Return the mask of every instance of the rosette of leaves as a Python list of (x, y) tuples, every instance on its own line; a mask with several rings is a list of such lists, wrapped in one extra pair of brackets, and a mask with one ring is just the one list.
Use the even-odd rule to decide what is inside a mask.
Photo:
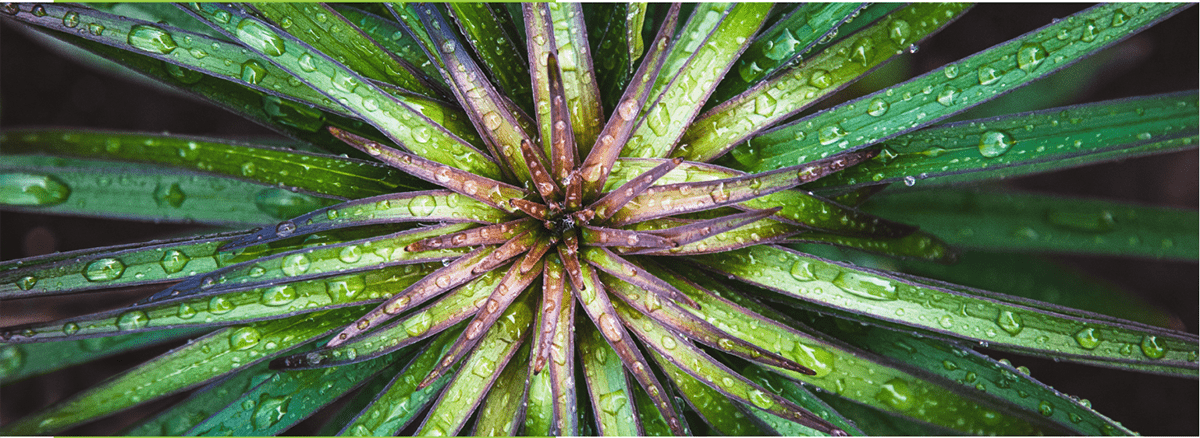
[(163, 354), (0, 428), (4, 434), (53, 434), (166, 396), (175, 402), (124, 430), (129, 434), (259, 435), (279, 433), (344, 397), (319, 434), (756, 434), (1123, 434), (1132, 432), (1083, 402), (1032, 379), (1024, 369), (974, 351), (976, 347), (1103, 367), (1196, 379), (1198, 336), (1167, 327), (1165, 315), (1120, 292), (1010, 252), (1066, 252), (1197, 260), (1197, 212), (1001, 191), (987, 182), (1105, 161), (1195, 148), (1198, 95), (1187, 91), (956, 121), (946, 119), (1066, 68), (1184, 9), (1178, 3), (1097, 5), (905, 81), (814, 112), (825, 99), (894, 58), (901, 57), (970, 9), (964, 4), (392, 4), (189, 4), (175, 5), (8, 4), (2, 10), (6, 26), (17, 25), (210, 102), (283, 134), (288, 140), (270, 145), (158, 134), (41, 129), (6, 130), (1, 136), (0, 203), (15, 210), (226, 226), (201, 235), (54, 254), (0, 263), (0, 299), (7, 301), (135, 289), (152, 291), (133, 304), (51, 321), (4, 324), (0, 374), (7, 383), (148, 345), (175, 346)]

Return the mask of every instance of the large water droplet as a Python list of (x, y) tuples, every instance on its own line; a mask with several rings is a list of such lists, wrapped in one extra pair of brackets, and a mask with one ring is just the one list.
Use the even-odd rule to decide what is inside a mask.
[(821, 69), (814, 69), (809, 79), (809, 84), (819, 89), (827, 88), (832, 85), (833, 80), (832, 77), (828, 71)]
[(777, 100), (765, 92), (755, 97), (755, 113), (764, 116), (771, 116), (775, 111)]
[(842, 272), (831, 282), (847, 293), (872, 300), (893, 300), (897, 299), (896, 285), (885, 279), (873, 277), (852, 272)]
[(649, 112), (647, 116), (647, 122), (653, 132), (658, 136), (666, 135), (668, 126), (671, 122), (671, 118), (669, 112), (665, 103), (660, 102), (659, 104), (654, 106)]
[(229, 335), (230, 348), (234, 350), (243, 350), (251, 348), (258, 344), (260, 342), (262, 335), (258, 330), (252, 327), (242, 327)]
[(985, 65), (978, 68), (977, 72), (978, 74), (978, 80), (981, 85), (989, 85), (996, 82), (1000, 79), (1000, 73), (995, 68)]
[(1049, 402), (1044, 400), (1039, 403), (1038, 408), (1039, 413), (1044, 416), (1048, 417), (1054, 414), (1054, 406)]
[(869, 115), (877, 117), (885, 114), (889, 108), (889, 104), (884, 100), (879, 98), (875, 98), (869, 102), (867, 112)]
[(980, 140), (978, 145), (978, 149), (981, 155), (988, 158), (994, 158), (1005, 154), (1015, 143), (1011, 136), (1001, 131), (987, 131), (980, 136)]
[(339, 260), (345, 263), (355, 263), (359, 261), (361, 257), (362, 253), (361, 249), (356, 245), (353, 245), (342, 248), (339, 253)]
[(618, 323), (615, 318), (609, 313), (602, 313), (599, 317), (599, 328), (602, 334), (611, 342), (616, 342), (621, 340), (621, 332), (619, 328)]
[(1100, 344), (1100, 339), (1095, 334), (1095, 328), (1084, 328), (1075, 334), (1074, 337), (1077, 342), (1082, 348), (1091, 350), (1096, 348)]
[(38, 280), (36, 277), (30, 276), (25, 276), (15, 282), (15, 285), (21, 290), (26, 291), (32, 289), (36, 284)]
[(907, 382), (899, 378), (894, 378), (880, 386), (880, 390), (876, 395), (877, 400), (898, 410), (904, 411), (913, 407), (914, 401), (909, 389)]
[(70, 195), (71, 191), (65, 183), (53, 176), (22, 173), (5, 173), (0, 175), (0, 204), (24, 206), (47, 206), (59, 204), (65, 202)]
[(353, 93), (360, 83), (358, 79), (340, 70), (337, 70), (331, 80), (331, 84), (336, 88), (346, 93)]
[(190, 260), (190, 259), (184, 252), (173, 249), (165, 252), (160, 261), (160, 263), (165, 273), (170, 274), (178, 273), (183, 270)]
[(114, 280), (121, 277), (125, 269), (125, 265), (119, 260), (115, 258), (104, 258), (93, 261), (84, 268), (83, 274), (88, 281), (97, 282)]
[(177, 44), (169, 33), (162, 29), (151, 25), (134, 25), (131, 28), (126, 41), (132, 46), (141, 50), (165, 55), (170, 53), (177, 48)]
[(149, 324), (150, 318), (144, 311), (139, 310), (127, 312), (119, 316), (115, 326), (120, 330), (125, 331), (135, 330), (143, 328)]
[(312, 55), (308, 53), (304, 53), (298, 57), (297, 61), (300, 69), (305, 72), (313, 72), (317, 70), (316, 62)]
[(937, 97), (937, 101), (941, 104), (945, 106), (950, 106), (954, 103), (954, 99), (957, 94), (960, 91), (952, 86), (947, 85), (939, 94)]
[(311, 267), (311, 262), (305, 254), (294, 254), (285, 258), (284, 259), (281, 264), (281, 268), (286, 275), (291, 276), (295, 276), (303, 274)]
[(821, 127), (818, 134), (818, 138), (821, 145), (829, 145), (837, 142), (848, 134), (838, 123)]
[(823, 348), (808, 345), (803, 343), (797, 342), (792, 352), (792, 359), (814, 372), (813, 378), (818, 378), (826, 375), (833, 371), (835, 364), (836, 356), (832, 353)]
[(79, 23), (79, 17), (77, 12), (67, 12), (63, 17), (62, 22), (65, 27), (71, 28), (75, 28)]
[(252, 421), (255, 429), (260, 430), (268, 428), (278, 423), (286, 413), (290, 399), (289, 397), (268, 397), (260, 401), (257, 408), (254, 412)]
[(255, 195), (254, 203), (258, 210), (276, 219), (286, 219), (304, 214), (321, 207), (322, 203), (320, 198), (294, 192), (281, 188), (276, 187), (262, 190)]
[(405, 331), (409, 336), (414, 337), (419, 336), (427, 331), (431, 327), (432, 320), (428, 312), (420, 312), (408, 320), (403, 323)]
[(437, 205), (436, 201), (432, 196), (426, 195), (421, 195), (412, 198), (408, 205), (409, 212), (415, 217), (423, 217), (430, 216), (434, 211)]
[(1031, 72), (1037, 68), (1048, 56), (1048, 51), (1041, 45), (1028, 43), (1023, 45), (1018, 49), (1017, 56), (1017, 62), (1018, 68), (1027, 72)]
[(1146, 357), (1153, 359), (1160, 359), (1164, 357), (1166, 353), (1166, 350), (1158, 344), (1155, 336), (1148, 335), (1143, 337), (1140, 345), (1142, 351)]
[(1021, 332), (1023, 328), (1022, 319), (1019, 315), (1007, 310), (1003, 310), (999, 315), (996, 321), (997, 325), (1010, 334), (1014, 336)]
[(196, 310), (186, 303), (181, 303), (177, 310), (177, 316), (181, 319), (189, 319), (193, 317), (198, 313)]
[(265, 305), (270, 306), (283, 306), (295, 300), (297, 296), (294, 288), (287, 285), (279, 285), (268, 288), (264, 291), (260, 301)]
[(770, 409), (775, 403), (773, 399), (763, 391), (758, 389), (753, 389), (749, 391), (749, 399), (754, 405), (762, 409)]
[(911, 42), (909, 39), (911, 36), (911, 31), (909, 23), (906, 21), (898, 18), (891, 23), (888, 29), (888, 35), (890, 39), (900, 46), (904, 46)]
[(250, 47), (258, 50), (270, 56), (279, 56), (283, 54), (285, 50), (284, 40), (278, 35), (269, 29), (263, 24), (253, 19), (248, 19), (241, 20), (236, 29), (236, 33), (237, 37)]
[(623, 407), (628, 406), (628, 398), (624, 390), (618, 390), (607, 393), (601, 395), (599, 403), (601, 410), (611, 415), (617, 415)]
[(266, 67), (256, 60), (248, 60), (241, 65), (240, 77), (243, 81), (253, 85), (258, 85), (268, 74)]
[(64, 323), (62, 330), (63, 334), (68, 336), (72, 335), (76, 333), (80, 330), (80, 326), (76, 323), (72, 322)]
[(228, 299), (222, 296), (218, 296), (211, 298), (208, 304), (208, 310), (210, 313), (218, 315), (228, 313), (235, 309), (236, 305)]

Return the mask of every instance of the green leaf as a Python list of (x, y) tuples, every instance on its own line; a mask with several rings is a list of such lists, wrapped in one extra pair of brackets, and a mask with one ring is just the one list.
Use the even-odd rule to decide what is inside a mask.
[(1179, 11), (1183, 5), (1159, 3), (1152, 6), (1139, 3), (1096, 6), (989, 49), (900, 84), (774, 129), (751, 140), (750, 145), (756, 152), (757, 158), (744, 163), (749, 170), (760, 171), (784, 167), (863, 147), (930, 124), (1048, 75), (1101, 49), (1109, 46)]
[(646, 116), (634, 127), (632, 137), (622, 150), (621, 156), (651, 158), (659, 158), (668, 156), (715, 88), (717, 82), (731, 67), (765, 19), (771, 5), (766, 3), (723, 4), (713, 3), (697, 5), (696, 10), (680, 32), (642, 113)]
[(1, 431), (7, 435), (36, 435), (49, 434), (165, 396), (192, 388), (263, 360), (278, 352), (306, 342), (341, 325), (351, 322), (360, 309), (350, 308), (294, 317), (286, 319), (228, 327), (194, 340), (186, 345), (136, 367), (70, 398), (6, 426)]
[(485, 334), (471, 354), (463, 362), (459, 371), (441, 394), (417, 434), (427, 436), (436, 434), (444, 436), (456, 434), (460, 430), (499, 376), (500, 372), (515, 355), (518, 349), (524, 345), (533, 319), (532, 298), (537, 294), (525, 293), (523, 298), (517, 300), (506, 308), (496, 324)]
[[(742, 372), (748, 379), (792, 402), (832, 424), (849, 435), (856, 436), (864, 435), (855, 424), (813, 394), (808, 389), (797, 382), (772, 373), (761, 367), (752, 365), (748, 365)], [(813, 434), (813, 430), (802, 425), (770, 414), (766, 411), (755, 406), (749, 411), (769, 427), (782, 436), (795, 436), (803, 434)]]
[[(724, 154), (750, 136), (783, 120), (843, 88), (893, 57), (906, 52), (908, 48), (948, 24), (968, 9), (969, 4), (915, 4), (896, 12), (887, 21), (878, 23), (838, 43), (807, 61), (782, 71), (776, 76), (725, 102), (702, 115), (689, 127), (680, 141), (690, 146), (676, 150), (672, 155), (695, 161), (709, 161)], [(750, 151), (735, 156), (756, 172), (768, 170), (765, 166), (754, 166), (750, 163), (770, 157), (772, 164), (779, 168), (806, 163), (794, 159), (787, 165), (783, 159), (767, 154), (781, 154), (777, 147), (766, 153), (759, 136), (752, 141)], [(829, 134), (821, 130), (822, 145)], [(813, 133), (815, 129), (806, 129), (802, 132)], [(782, 130), (790, 132), (787, 124)]]
[(211, 414), (205, 420), (188, 431), (188, 435), (207, 436), (227, 436), (276, 435), (311, 415), (317, 410), (363, 384), (376, 374), (398, 372), (404, 361), (399, 361), (405, 352), (399, 351), (392, 354), (354, 364), (331, 368), (290, 372), (272, 371), (260, 383), (231, 402), (225, 408)]
[(369, 38), (395, 56), (403, 60), (422, 71), (424, 78), (435, 81), (439, 87), (446, 87), (438, 69), (429, 59), (415, 38), (390, 17), (385, 18), (355, 7), (363, 5), (339, 4), (331, 4), (334, 9), (359, 27)]
[[(634, 414), (631, 400), (631, 386), (617, 354), (601, 336), (600, 332), (590, 324), (581, 324), (578, 328), (577, 340), (588, 393), (599, 434), (608, 435), (637, 436), (641, 434), (641, 423)], [(657, 412), (653, 403), (647, 398), (649, 410)]]
[(671, 380), (693, 410), (712, 427), (713, 431), (721, 435), (732, 436), (765, 435), (739, 408), (734, 402), (718, 391), (710, 387), (700, 380), (690, 375), (672, 363), (656, 351), (651, 351), (651, 356), (659, 366), (663, 368), (667, 377)]
[(855, 20), (867, 5), (859, 3), (840, 3), (809, 3), (800, 5), (756, 36), (754, 40), (738, 60), (735, 66), (736, 75), (728, 75), (722, 80), (714, 94), (713, 101), (722, 102), (747, 90), (764, 79), (772, 76), (794, 61), (799, 62), (800, 57), (815, 45), (818, 39), (840, 32), (839, 26), (850, 20)]
[(533, 110), (532, 93), (525, 55), (525, 47), (512, 39), (507, 29), (513, 25), (507, 12), (485, 3), (454, 2), (447, 5), (455, 21), (482, 64), (503, 94), (517, 100), (516, 104), (526, 112)]
[(883, 150), (876, 158), (811, 184), (807, 188), (843, 188), (903, 181), (907, 186), (958, 183), (1012, 177), (1034, 172), (1043, 172), (1129, 157), (1130, 150), (1139, 152), (1159, 143), (1151, 150), (1162, 152), (1195, 147), (1198, 126), (1197, 91), (1140, 97), (961, 122), (933, 127), (897, 137), (883, 143)]
[(449, 376), (444, 376), (423, 389), (417, 389), (417, 385), (437, 364), (447, 347), (461, 334), (462, 327), (448, 329), (428, 343), (418, 355), (408, 363), (403, 371), (397, 374), (366, 408), (344, 427), (339, 435), (368, 436), (393, 436), (408, 425), (441, 391), (450, 380)]
[(521, 425), (520, 416), (524, 414), (527, 393), (527, 384), (529, 376), (529, 342), (525, 342), (514, 357), (499, 375), (480, 407), (472, 436), (515, 436)]
[(891, 219), (920, 224), (922, 228), (954, 245), (971, 248), (1010, 251), (1033, 251), (1152, 257), (1196, 261), (1198, 252), (1197, 225), (1200, 219), (1195, 211), (1144, 206), (1100, 200), (1074, 199), (1027, 193), (946, 189), (935, 192), (926, 191), (907, 193), (881, 194), (864, 204), (864, 209)]
[(787, 242), (802, 242), (830, 244), (845, 248), (850, 248), (900, 258), (909, 258), (932, 261), (942, 263), (952, 263), (957, 255), (957, 251), (937, 237), (921, 229), (906, 236), (889, 238), (873, 237), (847, 236), (818, 232), (798, 234), (790, 238)]
[(915, 328), (947, 337), (985, 344), (996, 348), (1054, 357), (1063, 360), (1099, 361), (1116, 368), (1127, 364), (1146, 364), (1170, 369), (1173, 375), (1196, 376), (1194, 357), (1197, 353), (1196, 335), (1154, 327), (1033, 301), (933, 281), (907, 277), (831, 262), (782, 248), (764, 245), (725, 253), (720, 258), (702, 254), (691, 258), (706, 268), (783, 294), (796, 303), (811, 302), (825, 310), (854, 315), (858, 319)]
[(403, 190), (410, 190), (428, 187), (426, 183), (381, 164), (348, 158), (257, 146), (215, 139), (133, 133), (77, 131), (40, 129), (7, 131), (0, 136), (0, 144), (5, 154), (26, 153), (39, 153), (59, 156), (144, 163), (179, 169), (194, 170), (314, 193), (347, 198), (360, 198)]
[(607, 105), (604, 109), (604, 113), (611, 113), (614, 103), (618, 102), (628, 85), (644, 51), (644, 43), (641, 31), (644, 25), (648, 4), (644, 2), (623, 4), (583, 3), (583, 10), (589, 37), (590, 47), (595, 59), (605, 60), (594, 66), (602, 98), (601, 102)]
[(298, 193), (267, 185), (247, 182), (233, 178), (138, 164), (23, 155), (5, 156), (5, 163), (0, 164), (0, 204), (10, 208), (41, 212), (152, 221), (263, 225), (293, 215), (336, 204), (339, 200)]
[[(395, 142), (416, 153), (432, 160), (493, 178), (500, 176), (500, 168), (496, 163), (447, 128), (443, 121), (454, 116), (438, 109), (427, 107), (421, 109), (433, 112), (425, 114), (416, 107), (388, 93), (381, 87), (292, 36), (275, 30), (273, 26), (234, 10), (227, 9), (211, 4), (190, 4), (189, 10), (229, 37), (239, 40), (249, 48), (265, 55), (271, 63), (284, 69), (289, 76), (313, 85), (329, 98), (336, 101), (386, 134)], [(264, 33), (249, 33), (236, 31), (244, 21), (248, 26), (261, 27)]]
[(28, 377), (40, 375), (83, 363), (133, 350), (169, 342), (184, 337), (203, 333), (205, 330), (187, 329), (176, 329), (105, 337), (30, 344), (16, 344), (10, 343), (0, 344), (0, 382), (5, 385), (16, 382)]
[(125, 430), (121, 435), (128, 436), (181, 436), (205, 420), (213, 413), (220, 411), (249, 390), (273, 376), (266, 363), (262, 362), (196, 390), (188, 398)]
[(1026, 411), (1028, 416), (1040, 415), (1079, 435), (1132, 435), (1131, 431), (1066, 395), (1030, 378), (1027, 369), (1015, 368), (1006, 361), (996, 361), (969, 349), (921, 337), (870, 326), (847, 329), (828, 318), (817, 317), (813, 322), (816, 326), (854, 345), (957, 382), (965, 387), (996, 395), (1006, 400), (1011, 407)]

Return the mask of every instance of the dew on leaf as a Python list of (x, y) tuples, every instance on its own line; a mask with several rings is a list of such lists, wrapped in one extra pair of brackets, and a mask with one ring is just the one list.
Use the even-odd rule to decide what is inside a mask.
[(1010, 135), (1000, 131), (991, 130), (984, 133), (980, 136), (980, 140), (978, 145), (978, 149), (981, 155), (988, 158), (994, 158), (1005, 154), (1014, 145), (1014, 141)]
[(133, 25), (130, 30), (126, 41), (132, 46), (143, 51), (165, 55), (170, 53), (178, 47), (170, 33), (158, 27), (150, 25)]
[(229, 335), (230, 348), (234, 350), (243, 350), (251, 348), (258, 344), (262, 338), (262, 334), (256, 329), (252, 327), (243, 327), (236, 330)]
[(127, 312), (119, 316), (116, 323), (116, 327), (120, 330), (125, 331), (137, 330), (145, 327), (149, 324), (150, 318), (144, 311), (136, 310), (138, 311), (133, 311)]
[(109, 281), (117, 279), (121, 277), (125, 270), (125, 265), (119, 260), (115, 258), (101, 258), (90, 263), (84, 268), (83, 275), (89, 281), (94, 282)]
[(66, 201), (70, 195), (71, 189), (63, 182), (54, 176), (22, 173), (2, 173), (0, 177), (0, 204), (23, 206), (48, 206), (60, 204)]

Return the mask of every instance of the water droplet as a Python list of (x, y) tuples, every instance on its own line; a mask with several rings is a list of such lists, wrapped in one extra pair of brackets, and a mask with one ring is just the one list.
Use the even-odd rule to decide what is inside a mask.
[(186, 303), (181, 303), (177, 310), (177, 316), (181, 319), (189, 319), (193, 317), (197, 314), (196, 310)]
[(254, 85), (258, 85), (268, 74), (266, 68), (259, 62), (255, 60), (247, 60), (241, 66), (240, 79), (247, 83)]
[(38, 280), (36, 277), (30, 276), (25, 276), (15, 282), (15, 285), (21, 290), (25, 291), (29, 290), (35, 286)]
[(409, 212), (415, 217), (426, 217), (431, 215), (434, 211), (437, 205), (436, 201), (432, 196), (426, 195), (421, 195), (412, 198), (408, 205)]
[(279, 285), (268, 288), (264, 291), (261, 300), (262, 304), (269, 306), (283, 306), (295, 300), (297, 296), (294, 288), (288, 285)]
[(756, 406), (762, 409), (770, 409), (775, 403), (771, 397), (761, 390), (757, 389), (753, 389), (749, 391), (750, 401)]
[(1126, 13), (1121, 10), (1118, 10), (1113, 13), (1112, 20), (1112, 27), (1119, 27), (1125, 24), (1129, 17)]
[(0, 376), (7, 376), (20, 369), (24, 362), (24, 353), (18, 345), (10, 344), (0, 345)]
[(79, 23), (79, 18), (78, 13), (72, 11), (65, 14), (62, 20), (63, 26), (70, 28), (75, 28)]
[(93, 261), (84, 268), (83, 274), (88, 281), (96, 282), (103, 281), (110, 281), (121, 277), (125, 269), (125, 265), (120, 260), (113, 258), (104, 258)]
[(875, 398), (879, 401), (896, 409), (902, 411), (909, 409), (913, 406), (914, 400), (909, 390), (907, 382), (899, 378), (893, 378), (882, 385)]
[(959, 72), (957, 64), (949, 64), (944, 67), (943, 74), (949, 79), (953, 79), (957, 77)]
[(286, 275), (291, 276), (295, 276), (303, 274), (308, 271), (311, 265), (311, 262), (305, 254), (294, 254), (287, 257), (282, 261), (281, 268)]
[(947, 370), (948, 371), (953, 371), (958, 369), (958, 365), (955, 363), (949, 360), (944, 360), (942, 364), (943, 364), (943, 368)]
[(1143, 337), (1140, 345), (1142, 351), (1146, 357), (1153, 359), (1160, 359), (1164, 357), (1167, 351), (1162, 347), (1158, 345), (1156, 336), (1148, 335)]
[(174, 64), (169, 63), (165, 63), (164, 68), (170, 76), (179, 82), (185, 84), (193, 84), (197, 83), (204, 78), (203, 74), (190, 69), (184, 68)]
[(765, 92), (758, 95), (755, 99), (755, 113), (764, 116), (771, 116), (775, 111), (777, 100)]
[(489, 359), (481, 357), (472, 369), (472, 373), (483, 378), (491, 378), (496, 371), (494, 362)]
[(264, 25), (256, 20), (247, 18), (241, 21), (236, 28), (236, 35), (245, 44), (270, 56), (279, 56), (283, 54), (285, 50), (284, 40)]
[(180, 208), (186, 199), (186, 196), (178, 183), (172, 183), (168, 185), (158, 184), (153, 193), (153, 197), (156, 203), (160, 207), (165, 207), (169, 205), (174, 208)]
[(243, 327), (236, 330), (229, 335), (230, 348), (234, 350), (243, 350), (251, 348), (258, 344), (261, 339), (261, 333), (253, 327)]
[(627, 121), (631, 120), (638, 114), (637, 102), (632, 99), (626, 99), (617, 108), (619, 117)]
[(666, 135), (668, 126), (671, 122), (670, 112), (665, 103), (659, 101), (659, 104), (654, 106), (649, 112), (646, 119), (648, 124), (653, 132), (657, 135), (661, 136)]
[(333, 86), (339, 90), (346, 93), (352, 93), (356, 90), (360, 83), (359, 79), (353, 76), (352, 76), (341, 70), (336, 70), (330, 81)]
[(1000, 80), (1000, 73), (995, 68), (985, 65), (978, 68), (978, 80), (981, 85), (989, 85)]
[(955, 97), (959, 91), (958, 89), (948, 85), (939, 93), (937, 97), (937, 101), (941, 104), (945, 106), (952, 106)]
[(287, 413), (288, 405), (291, 399), (288, 397), (268, 397), (260, 401), (257, 408), (254, 412), (252, 421), (255, 429), (260, 430), (268, 428), (278, 423), (283, 417)]
[(136, 25), (131, 27), (127, 40), (130, 45), (143, 51), (161, 54), (169, 54), (177, 48), (177, 44), (169, 33), (162, 29), (151, 25)]
[(1008, 310), (1003, 310), (999, 315), (996, 321), (997, 325), (1010, 334), (1015, 336), (1021, 332), (1023, 328), (1021, 316)]
[(1086, 42), (1090, 42), (1095, 40), (1099, 32), (1099, 28), (1093, 20), (1088, 20), (1088, 22), (1083, 26), (1081, 36), (1081, 41)]
[(677, 347), (677, 343), (673, 336), (668, 335), (664, 335), (661, 340), (662, 346), (669, 350), (673, 349)]
[(821, 145), (830, 145), (840, 140), (848, 134), (840, 125), (836, 124), (825, 126), (820, 129), (818, 138)]
[(184, 252), (173, 249), (165, 252), (160, 261), (160, 263), (165, 273), (170, 274), (178, 273), (183, 270), (190, 260), (190, 259)]
[(493, 131), (497, 129), (501, 126), (502, 119), (501, 119), (500, 115), (495, 112), (489, 112), (483, 115), (483, 120), (484, 126), (488, 129)]
[(105, 26), (96, 23), (92, 23), (88, 25), (88, 29), (91, 34), (97, 36), (102, 36)]
[(1012, 147), (1015, 142), (1008, 134), (1000, 131), (987, 131), (981, 135), (978, 149), (981, 155), (988, 158), (993, 158), (1003, 155)]
[(311, 54), (305, 53), (298, 57), (297, 61), (300, 69), (305, 72), (313, 72), (317, 70), (316, 62)]
[(137, 330), (146, 327), (150, 321), (150, 317), (143, 311), (138, 310), (127, 312), (119, 316), (115, 326), (120, 330), (125, 331)]
[(431, 327), (432, 319), (428, 313), (429, 312), (420, 312), (408, 320), (405, 321), (403, 325), (407, 334), (412, 337), (419, 336), (427, 331)]
[(622, 408), (628, 406), (628, 398), (626, 395), (624, 390), (616, 390), (611, 392), (603, 394), (600, 397), (599, 403), (601, 410), (611, 415), (616, 415), (620, 412)]
[(293, 192), (284, 188), (274, 187), (261, 190), (255, 194), (254, 203), (258, 210), (276, 219), (284, 219), (298, 216), (322, 207), (322, 199), (317, 197)]
[(233, 302), (222, 296), (215, 296), (209, 302), (208, 307), (208, 311), (213, 314), (224, 314), (233, 310), (236, 306)]
[(874, 41), (870, 38), (866, 38), (864, 37), (855, 43), (851, 49), (850, 56), (849, 55), (850, 60), (855, 61), (865, 66), (868, 66), (874, 54)]
[(832, 85), (833, 80), (828, 71), (821, 69), (814, 69), (809, 79), (809, 84), (819, 89), (823, 89)]
[(1054, 409), (1053, 405), (1049, 402), (1044, 400), (1039, 403), (1038, 408), (1039, 413), (1044, 416), (1048, 417), (1053, 415)]
[(872, 116), (881, 116), (885, 114), (889, 108), (889, 104), (881, 98), (876, 98), (869, 101), (867, 113)]
[(944, 315), (939, 317), (938, 321), (939, 325), (945, 329), (951, 329), (953, 326), (953, 318), (948, 315)]
[(297, 228), (294, 222), (290, 221), (285, 221), (278, 224), (275, 229), (275, 233), (277, 237), (282, 238), (289, 236), (295, 232)]
[(1037, 68), (1048, 56), (1048, 51), (1041, 44), (1036, 44), (1026, 43), (1019, 48), (1017, 54), (1017, 62), (1018, 68), (1027, 72), (1031, 72)]
[(1082, 348), (1090, 350), (1095, 348), (1100, 344), (1100, 339), (1095, 334), (1095, 328), (1084, 328), (1075, 334), (1074, 337), (1077, 342)]
[(602, 334), (611, 342), (616, 342), (621, 340), (621, 332), (619, 328), (618, 323), (614, 317), (609, 313), (602, 313), (599, 317), (599, 328)]
[(893, 300), (897, 299), (897, 294), (895, 285), (886, 279), (869, 276), (853, 272), (842, 272), (831, 282), (847, 293), (872, 300)]
[(888, 29), (888, 35), (890, 39), (900, 46), (904, 46), (910, 42), (909, 39), (911, 35), (910, 25), (906, 20), (897, 19), (891, 23)]
[(65, 183), (52, 176), (21, 173), (5, 173), (0, 175), (0, 204), (24, 206), (46, 206), (55, 205), (65, 202), (70, 195), (71, 191)]
[(76, 333), (80, 330), (80, 326), (76, 323), (72, 322), (68, 322), (63, 325), (62, 332), (66, 335), (70, 336)]
[(356, 245), (351, 245), (341, 249), (339, 253), (339, 258), (342, 262), (350, 264), (358, 262), (360, 260), (362, 253), (361, 249)]

